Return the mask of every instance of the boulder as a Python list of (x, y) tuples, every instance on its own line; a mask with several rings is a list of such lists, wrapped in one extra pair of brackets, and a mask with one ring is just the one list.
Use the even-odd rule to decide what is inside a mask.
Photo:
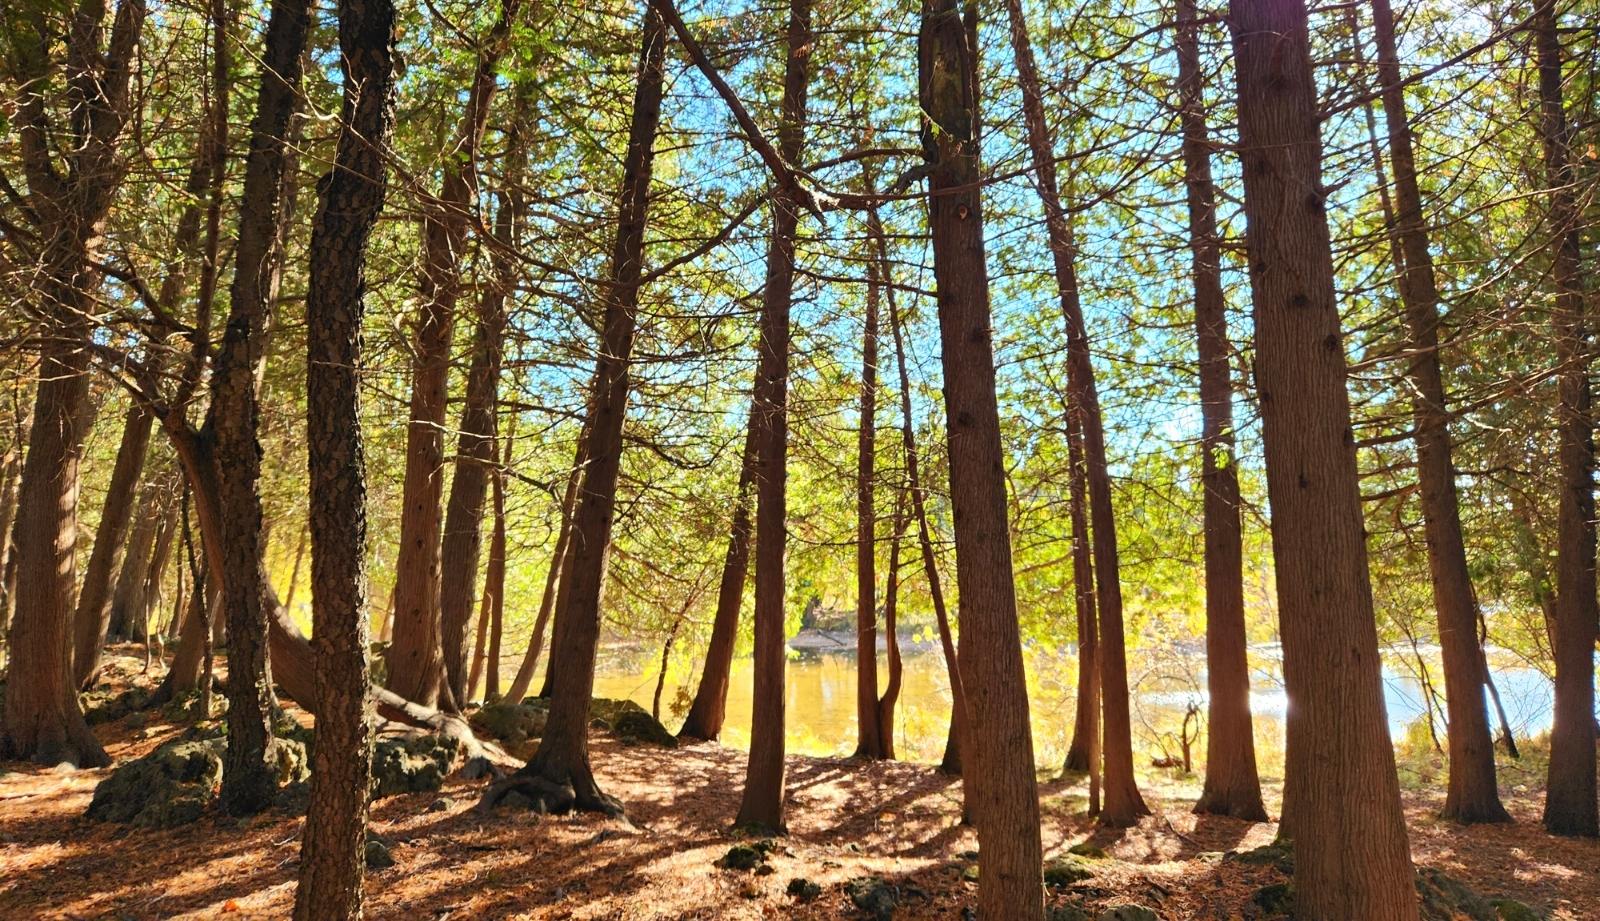
[(1416, 872), (1416, 888), (1421, 900), (1419, 915), (1423, 921), (1500, 921), (1501, 916), (1494, 905), (1461, 882), (1434, 868), (1422, 867)]
[(1076, 856), (1070, 855), (1052, 860), (1045, 864), (1043, 875), (1046, 886), (1053, 888), (1065, 888), (1075, 883), (1092, 877), (1094, 874), (1087, 861)]
[(436, 734), (382, 738), (374, 747), (372, 767), (372, 794), (373, 799), (406, 793), (438, 791), (442, 787), (444, 778), (449, 772), (459, 751), (459, 742)]
[(1225, 856), (1223, 860), (1258, 866), (1271, 866), (1288, 876), (1292, 876), (1294, 872), (1294, 855), (1292, 843), (1284, 841), (1278, 841), (1246, 851), (1232, 852)]
[(804, 878), (793, 878), (786, 887), (786, 894), (803, 904), (813, 901), (821, 895), (822, 887), (818, 884)]
[(1266, 917), (1293, 916), (1293, 887), (1287, 883), (1275, 883), (1258, 889), (1253, 893), (1251, 901)]
[(191, 823), (199, 819), (214, 798), (221, 780), (223, 743), (216, 740), (198, 741), (190, 740), (167, 743), (144, 757), (121, 765), (96, 787), (85, 817), (93, 820), (156, 828), (169, 828)]
[(863, 913), (878, 921), (891, 921), (900, 901), (898, 889), (878, 877), (859, 877), (846, 883), (845, 890), (853, 905)]
[(1156, 912), (1142, 905), (1132, 904), (1108, 908), (1099, 915), (1097, 921), (1162, 921)]
[(528, 698), (521, 703), (501, 701), (485, 705), (471, 714), (469, 722), (475, 733), (488, 736), (512, 745), (516, 745), (541, 736), (548, 719), (548, 701), (537, 698)]

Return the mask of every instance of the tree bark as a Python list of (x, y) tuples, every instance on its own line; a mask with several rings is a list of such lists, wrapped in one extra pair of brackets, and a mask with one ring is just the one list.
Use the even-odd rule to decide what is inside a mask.
[(82, 580), (74, 619), (73, 687), (85, 689), (92, 685), (99, 672), (101, 653), (110, 628), (113, 596), (112, 573), (120, 564), (150, 439), (152, 419), (140, 406), (132, 405), (128, 410), (88, 564)]
[[(788, 395), (790, 354), (790, 319), (798, 220), (796, 189), (787, 183), (775, 189), (760, 324), (758, 365), (752, 406), (755, 458), (756, 517), (755, 521), (754, 660), (751, 743), (743, 793), (735, 824), (777, 832), (785, 829), (786, 597), (785, 569), (787, 502)], [(812, 45), (811, 0), (790, 0), (778, 150), (785, 163), (799, 163), (804, 147)]]
[[(442, 621), (442, 563), (441, 504), (445, 465), (444, 448), (451, 345), (456, 305), (461, 289), (461, 261), (478, 196), (477, 154), (497, 86), (496, 73), (518, 0), (503, 0), (500, 16), (480, 50), (477, 65), (454, 142), (445, 154), (439, 195), (424, 201), (422, 227), (421, 303), (413, 338), (413, 384), (410, 401), (399, 548), (396, 562), (395, 619), (393, 641), (387, 652), (387, 686), (401, 696), (429, 706), (438, 701), (448, 659), (452, 691), (465, 683), (465, 631), (470, 618), (471, 581), (453, 597), (452, 621)], [(482, 481), (478, 482), (478, 508), (482, 508)], [(459, 706), (460, 698), (451, 695), (451, 703)]]
[(892, 529), (888, 573), (886, 579), (884, 610), (884, 627), (886, 635), (887, 680), (883, 694), (876, 704), (883, 758), (892, 760), (896, 757), (895, 738), (895, 710), (903, 685), (903, 663), (897, 636), (900, 558), (905, 526), (904, 493), (897, 494)]
[[(578, 436), (574, 465), (569, 471), (561, 508), (557, 541), (552, 551), (540, 608), (535, 621), (533, 633), (507, 695), (509, 700), (522, 701), (530, 687), (543, 646), (547, 628), (552, 619), (561, 596), (561, 588), (569, 582), (567, 565), (578, 493), (587, 463), (587, 450), (590, 421), (587, 417)], [(553, 660), (547, 664), (546, 678), (540, 697), (548, 698)]]
[(1103, 741), (1105, 800), (1100, 822), (1115, 827), (1132, 825), (1149, 811), (1140, 794), (1134, 773), (1118, 549), (1103, 426), (1077, 281), (1075, 261), (1076, 249), (1057, 183), (1053, 142), (1046, 122), (1038, 76), (1020, 0), (1007, 0), (1012, 42), (1022, 93), (1030, 154), (1046, 216), (1046, 224), (1062, 310), (1067, 327), (1068, 379), (1082, 427), (1092, 525), (1104, 731)]
[(1377, 921), (1413, 921), (1419, 913), (1384, 703), (1357, 469), (1321, 171), (1322, 152), (1305, 6), (1301, 0), (1233, 0), (1229, 8), (1235, 54), (1248, 247), (1256, 333), (1255, 373), (1261, 408), (1286, 686), (1289, 699), (1285, 813), (1294, 824), (1296, 916), (1310, 921), (1361, 918)]
[(1199, 50), (1199, 30), (1194, 0), (1180, 0), (1177, 41), (1179, 103), (1189, 224), (1202, 429), (1201, 447), (1205, 560), (1207, 675), (1208, 695), (1206, 773), (1196, 812), (1266, 822), (1254, 750), (1244, 605), (1242, 520), (1232, 408), (1231, 343), (1228, 334), (1226, 303), (1221, 280), (1221, 257)]
[(880, 282), (877, 259), (868, 258), (867, 263), (867, 284), (862, 346), (861, 385), (859, 399), (858, 447), (856, 488), (857, 508), (857, 594), (856, 635), (858, 744), (855, 757), (870, 759), (891, 757), (880, 716), (877, 673), (876, 539), (875, 478), (877, 381)]
[(166, 484), (159, 477), (147, 477), (137, 504), (138, 510), (123, 559), (112, 591), (107, 635), (110, 639), (143, 641), (147, 638), (148, 594), (157, 550), (166, 551), (162, 545), (168, 534), (170, 514), (166, 508)]
[(997, 399), (981, 197), (978, 27), (976, 6), (959, 7), (954, 0), (924, 0), (919, 37), (919, 102), (923, 114), (922, 143), (928, 170), (927, 211), (933, 249), (940, 326), (961, 626), (959, 651), (971, 744), (964, 747), (967, 771), (974, 772), (975, 801), (968, 804), (980, 838), (979, 916), (986, 918), (1037, 921), (1043, 917), (1040, 817), (1026, 680), (1019, 635)]
[(729, 528), (729, 538), (719, 585), (717, 605), (700, 681), (684, 723), (678, 734), (679, 738), (713, 741), (718, 740), (726, 715), (726, 700), (738, 630), (739, 618), (745, 595), (751, 548), (750, 495), (754, 473), (755, 412), (752, 404), (742, 452), (733, 513)]
[(339, 27), (344, 94), (341, 125), (333, 169), (319, 181), (319, 206), (313, 224), (307, 312), (308, 341), (307, 406), (317, 740), (294, 912), (296, 921), (360, 918), (372, 745), (369, 695), (365, 485), (358, 388), (367, 245), (385, 197), (387, 145), (393, 116), (395, 13), (391, 0), (340, 0)]
[(1597, 624), (1595, 503), (1593, 480), (1595, 457), (1589, 371), (1589, 338), (1581, 272), (1581, 216), (1573, 189), (1577, 179), (1570, 152), (1571, 130), (1567, 123), (1562, 90), (1562, 53), (1555, 0), (1538, 0), (1534, 25), (1539, 77), (1541, 127), (1549, 200), (1555, 302), (1553, 335), (1559, 364), (1557, 426), (1560, 493), (1557, 502), (1557, 569), (1552, 642), (1556, 669), (1554, 717), (1543, 822), (1553, 834), (1590, 837), (1600, 836), (1600, 812), (1597, 804), (1593, 661)]
[(1073, 739), (1063, 766), (1064, 772), (1086, 772), (1089, 780), (1089, 814), (1098, 815), (1102, 808), (1101, 667), (1092, 539), (1088, 521), (1088, 487), (1083, 445), (1082, 408), (1074, 404), (1067, 407), (1067, 427), (1069, 479), (1069, 507), (1074, 598), (1077, 629), (1079, 666)]
[(601, 349), (596, 364), (587, 455), (589, 462), (574, 517), (569, 560), (570, 579), (556, 624), (551, 666), (556, 670), (547, 726), (533, 758), (511, 778), (490, 788), (484, 803), (491, 805), (515, 788), (550, 812), (575, 808), (620, 816), (622, 804), (599, 789), (589, 761), (587, 735), (608, 552), (614, 518), (628, 398), (652, 168), (664, 86), (665, 26), (653, 6), (647, 11), (642, 31), (632, 121), (626, 155), (609, 284), (605, 288)]

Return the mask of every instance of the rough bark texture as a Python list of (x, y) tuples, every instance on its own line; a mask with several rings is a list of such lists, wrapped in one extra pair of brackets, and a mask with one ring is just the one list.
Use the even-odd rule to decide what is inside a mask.
[[(786, 588), (785, 575), (787, 502), (788, 382), (790, 355), (790, 311), (793, 285), (798, 207), (793, 186), (781, 185), (774, 194), (760, 327), (758, 368), (752, 407), (755, 451), (756, 529), (755, 539), (754, 662), (751, 744), (737, 824), (774, 831), (783, 831), (786, 792), (785, 741)], [(810, 0), (790, 0), (778, 150), (785, 164), (799, 163), (803, 151), (812, 44)]]
[(145, 641), (150, 631), (148, 617), (153, 593), (160, 594), (160, 572), (164, 570), (175, 516), (167, 506), (167, 484), (164, 477), (149, 477), (142, 489), (134, 524), (112, 594), (108, 633), (110, 639)]
[(1087, 772), (1089, 780), (1089, 813), (1098, 814), (1102, 807), (1100, 644), (1092, 542), (1088, 521), (1088, 487), (1083, 445), (1082, 410), (1074, 404), (1067, 409), (1069, 472), (1069, 507), (1074, 597), (1078, 644), (1079, 669), (1073, 739), (1063, 766), (1064, 772)]
[(339, 27), (344, 89), (341, 127), (333, 169), (319, 181), (320, 203), (314, 220), (307, 311), (308, 343), (307, 392), (313, 611), (317, 736), (294, 916), (299, 921), (360, 918), (372, 742), (369, 695), (365, 483), (358, 386), (367, 244), (385, 197), (387, 143), (392, 122), (395, 10), (389, 0), (340, 0)]
[(1394, 19), (1388, 0), (1372, 0), (1379, 72), (1394, 180), (1396, 228), (1404, 260), (1395, 266), (1411, 336), (1412, 359), (1407, 372), (1411, 386), (1421, 505), (1444, 670), (1446, 703), (1448, 710), (1449, 778), (1443, 816), (1465, 822), (1503, 822), (1511, 820), (1498, 798), (1493, 750), (1483, 687), (1485, 660), (1477, 639), (1477, 606), (1467, 562), (1455, 477), (1446, 393), (1439, 358), (1439, 298), (1420, 192), (1396, 42)]
[(572, 808), (620, 815), (622, 804), (600, 791), (589, 761), (587, 735), (608, 552), (614, 518), (627, 406), (631, 382), (630, 366), (634, 340), (654, 148), (663, 97), (666, 32), (661, 16), (651, 7), (644, 20), (631, 127), (626, 155), (609, 284), (605, 287), (602, 337), (595, 375), (587, 455), (589, 461), (574, 517), (569, 560), (570, 581), (560, 601), (551, 662), (555, 675), (548, 722), (534, 757), (506, 782), (491, 787), (484, 800), (490, 805), (515, 788), (550, 812)]
[(1539, 0), (1535, 24), (1546, 181), (1551, 190), (1548, 212), (1553, 243), (1553, 273), (1555, 284), (1554, 336), (1559, 364), (1557, 423), (1560, 494), (1558, 498), (1556, 585), (1552, 642), (1556, 664), (1555, 701), (1544, 822), (1551, 833), (1593, 837), (1600, 833), (1600, 814), (1597, 809), (1594, 697), (1594, 654), (1597, 614), (1595, 561), (1596, 551), (1593, 424), (1589, 372), (1589, 338), (1581, 277), (1581, 219), (1574, 194), (1575, 171), (1570, 160), (1570, 131), (1564, 110), (1560, 37), (1554, 0)]
[(976, 6), (967, 6), (965, 18), (955, 0), (924, 0), (919, 39), (919, 99), (924, 119), (921, 142), (929, 171), (927, 207), (933, 250), (941, 340), (961, 627), (959, 651), (971, 744), (965, 747), (976, 802), (968, 803), (980, 840), (978, 913), (982, 918), (1039, 921), (1043, 916), (1040, 817), (1026, 685), (1019, 634), (998, 410), (980, 188), (978, 28)]
[(402, 696), (429, 706), (438, 701), (449, 659), (452, 689), (465, 682), (465, 632), (470, 619), (470, 585), (454, 599), (452, 623), (443, 623), (441, 607), (441, 502), (445, 468), (444, 447), (451, 345), (456, 305), (462, 287), (460, 265), (472, 216), (477, 212), (477, 152), (497, 86), (496, 72), (517, 0), (505, 0), (494, 30), (480, 48), (478, 62), (455, 140), (445, 154), (439, 195), (424, 202), (422, 228), (421, 302), (413, 337), (413, 383), (410, 401), (399, 551), (396, 563), (395, 620), (392, 644), (387, 651), (388, 687)]
[(857, 596), (856, 631), (858, 743), (854, 756), (869, 759), (892, 757), (880, 717), (877, 672), (876, 539), (875, 478), (878, 341), (880, 283), (877, 260), (868, 258), (867, 263), (867, 281), (862, 347), (861, 387), (859, 396), (856, 494), (857, 516), (856, 554)]
[(1286, 688), (1289, 698), (1285, 811), (1295, 831), (1295, 915), (1309, 921), (1360, 918), (1376, 921), (1411, 921), (1417, 917), (1417, 900), (1384, 704), (1355, 453), (1321, 171), (1322, 152), (1305, 8), (1301, 0), (1234, 0), (1229, 8), (1235, 53), (1249, 259), (1256, 328), (1256, 378), (1262, 417)]
[(41, 324), (40, 366), (30, 436), (17, 497), (15, 610), (9, 636), (10, 674), (0, 735), (0, 756), (76, 766), (100, 766), (108, 760), (84, 721), (70, 673), (79, 459), (88, 419), (88, 354), (99, 274), (94, 268), (106, 216), (127, 167), (118, 149), (128, 117), (130, 73), (146, 12), (144, 0), (122, 0), (107, 31), (108, 2), (91, 0), (72, 7), (66, 27), (64, 70), (71, 125), (54, 125), (45, 96), (60, 24), (49, 21), (50, 7), (25, 4), (17, 24), (18, 37), (6, 65), (22, 91), (12, 118), (40, 241), (34, 293), (26, 308)]
[(888, 573), (886, 579), (884, 610), (884, 625), (886, 636), (887, 679), (883, 693), (876, 703), (877, 715), (883, 758), (892, 759), (896, 758), (895, 739), (895, 710), (903, 685), (903, 663), (897, 635), (900, 561), (905, 525), (904, 494), (897, 495), (892, 528)]
[(1109, 826), (1127, 826), (1149, 812), (1135, 783), (1118, 551), (1104, 432), (1077, 280), (1072, 232), (1061, 199), (1055, 171), (1054, 144), (1046, 122), (1038, 76), (1020, 0), (1007, 0), (1012, 42), (1022, 91), (1030, 154), (1046, 216), (1046, 226), (1067, 333), (1069, 386), (1082, 428), (1092, 525), (1104, 730), (1105, 803), (1100, 820)]
[(738, 624), (748, 578), (751, 536), (750, 495), (754, 473), (754, 412), (752, 407), (746, 430), (727, 549), (719, 584), (717, 605), (702, 672), (693, 701), (678, 734), (680, 738), (714, 741), (719, 738), (726, 714), (726, 702), (733, 656), (738, 635)]
[(98, 674), (101, 651), (109, 631), (112, 613), (113, 587), (112, 575), (122, 561), (121, 556), (135, 505), (135, 496), (143, 469), (152, 426), (152, 418), (135, 404), (128, 410), (89, 560), (80, 587), (74, 622), (73, 687), (87, 688)]
[(1177, 44), (1179, 101), (1190, 238), (1202, 427), (1201, 449), (1205, 545), (1206, 635), (1208, 700), (1205, 784), (1194, 811), (1266, 822), (1254, 750), (1244, 609), (1242, 525), (1232, 406), (1231, 355), (1216, 216), (1194, 0), (1180, 0)]
[(270, 609), (265, 599), (264, 538), (260, 492), (261, 457), (257, 369), (263, 357), (278, 246), (279, 218), (287, 172), (289, 127), (298, 105), (303, 54), (311, 18), (308, 0), (274, 0), (269, 17), (238, 225), (229, 315), (213, 369), (209, 430), (213, 439), (219, 503), (226, 526), (222, 530), (222, 593), (229, 640), (228, 739), (219, 804), (232, 815), (251, 815), (271, 805), (276, 789), (272, 721), (275, 705), (268, 662)]

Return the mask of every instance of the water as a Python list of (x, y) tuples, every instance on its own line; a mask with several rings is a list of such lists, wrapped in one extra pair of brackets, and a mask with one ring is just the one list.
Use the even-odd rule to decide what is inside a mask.
[[(850, 754), (856, 743), (856, 674), (854, 649), (792, 649), (786, 672), (787, 749), (794, 753), (827, 756)], [(1179, 757), (1183, 719), (1191, 704), (1205, 712), (1204, 657), (1199, 651), (1135, 651), (1130, 672), (1132, 719), (1138, 758)], [(903, 685), (897, 709), (897, 740), (901, 759), (937, 763), (945, 745), (951, 702), (944, 662), (938, 646), (908, 644), (903, 653)], [(1074, 651), (1030, 648), (1025, 651), (1037, 760), (1043, 767), (1063, 759), (1072, 731), (1077, 673)], [(1543, 733), (1551, 726), (1553, 689), (1544, 674), (1491, 652), (1493, 675), (1514, 732), (1519, 736)], [(1275, 647), (1252, 649), (1252, 708), (1263, 771), (1271, 773), (1281, 762), (1286, 701)], [(596, 696), (631, 698), (649, 709), (656, 685), (659, 651), (616, 647), (605, 650), (596, 677)], [(1399, 741), (1415, 727), (1425, 734), (1426, 706), (1421, 682), (1412, 674), (1414, 658), (1385, 662), (1384, 683), (1391, 736)], [(748, 747), (753, 669), (749, 657), (733, 662), (724, 745)], [(699, 661), (678, 663), (670, 672), (662, 697), (662, 721), (675, 730), (699, 677)], [(1423, 649), (1432, 682), (1442, 693), (1442, 670), (1435, 650)], [(887, 661), (879, 654), (880, 692), (887, 679)], [(1195, 749), (1197, 758), (1203, 756), (1203, 740)]]

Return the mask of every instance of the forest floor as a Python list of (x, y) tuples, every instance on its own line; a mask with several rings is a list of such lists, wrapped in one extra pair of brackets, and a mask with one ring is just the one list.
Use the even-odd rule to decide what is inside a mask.
[[(958, 823), (960, 783), (924, 765), (802, 757), (789, 758), (789, 833), (769, 857), (766, 875), (714, 866), (741, 838), (729, 829), (742, 785), (745, 753), (707, 743), (678, 748), (630, 747), (597, 732), (590, 745), (602, 787), (624, 800), (628, 820), (473, 809), (485, 782), (449, 777), (442, 791), (386, 797), (372, 806), (372, 829), (392, 843), (396, 866), (367, 874), (367, 917), (415, 919), (828, 919), (857, 917), (844, 883), (871, 874), (899, 888), (902, 900), (896, 919), (960, 919), (977, 896), (970, 872), (976, 834)], [(278, 809), (245, 821), (211, 816), (172, 830), (146, 830), (89, 821), (82, 816), (105, 770), (60, 773), (28, 764), (0, 763), (0, 919), (281, 918), (292, 906), (302, 816)], [(1041, 786), (1047, 856), (1088, 841), (1108, 856), (1087, 862), (1094, 876), (1071, 887), (1070, 898), (1090, 909), (1138, 902), (1165, 919), (1250, 919), (1258, 915), (1250, 894), (1282, 878), (1275, 868), (1222, 859), (1222, 854), (1270, 843), (1277, 826), (1193, 816), (1196, 780), (1153, 769), (1140, 779), (1154, 814), (1131, 830), (1100, 830), (1087, 815), (1084, 784), (1054, 780)], [(1600, 918), (1600, 844), (1549, 837), (1539, 828), (1539, 791), (1512, 783), (1506, 792), (1512, 825), (1464, 827), (1435, 818), (1444, 791), (1407, 791), (1406, 804), (1414, 860), (1459, 879), (1486, 896), (1515, 898), (1560, 921)], [(121, 720), (96, 727), (114, 759), (138, 758), (186, 729), (157, 717), (138, 729)], [(804, 902), (785, 891), (799, 877), (820, 885), (820, 895)], [(1276, 811), (1277, 788), (1268, 785), (1269, 810)]]

